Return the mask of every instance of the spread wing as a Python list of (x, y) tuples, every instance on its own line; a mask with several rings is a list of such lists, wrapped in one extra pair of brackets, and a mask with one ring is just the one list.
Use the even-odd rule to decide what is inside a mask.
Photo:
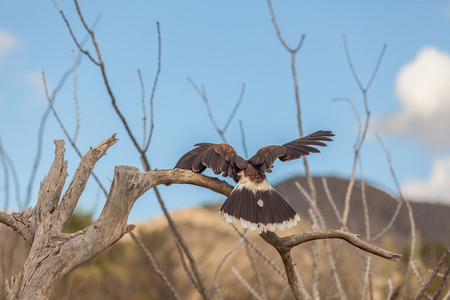
[(328, 141), (332, 141), (331, 137), (335, 135), (330, 131), (318, 131), (306, 136), (295, 140), (280, 146), (272, 145), (274, 146), (268, 146), (261, 149), (252, 157), (247, 161), (262, 172), (271, 172), (270, 168), (271, 168), (278, 157), (282, 162), (287, 161), (300, 158), (300, 157), (308, 155), (311, 153), (319, 153), (320, 151), (313, 146), (328, 146), (323, 142)]
[(183, 155), (177, 163), (175, 167), (176, 168), (191, 170), (198, 173), (202, 173), (208, 166), (215, 174), (223, 173), (224, 177), (228, 176), (237, 181), (237, 173), (247, 167), (248, 162), (241, 157), (237, 155), (234, 149), (230, 145), (226, 144), (199, 143), (194, 146), (197, 147)]

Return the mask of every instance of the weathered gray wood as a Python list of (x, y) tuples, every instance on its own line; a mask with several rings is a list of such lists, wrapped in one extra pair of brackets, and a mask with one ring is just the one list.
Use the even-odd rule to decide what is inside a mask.
[(116, 141), (114, 134), (83, 156), (70, 184), (61, 199), (62, 191), (67, 174), (67, 163), (64, 159), (64, 141), (55, 140), (55, 159), (47, 175), (41, 183), (37, 206), (17, 214), (0, 213), (0, 222), (4, 223), (19, 232), (32, 246), (28, 257), (19, 274), (13, 277), (8, 288), (8, 300), (17, 299), (48, 299), (59, 282), (66, 274), (94, 258), (116, 242), (126, 233), (135, 227), (126, 224), (129, 214), (136, 200), (144, 193), (159, 184), (186, 183), (202, 186), (223, 194), (229, 194), (233, 188), (225, 182), (186, 170), (158, 170), (142, 173), (136, 168), (128, 166), (116, 166), (114, 173), (114, 178), (102, 213), (94, 223), (84, 229), (72, 234), (62, 233), (76, 206), (95, 164)]
[(54, 221), (58, 224), (58, 229), (62, 230), (69, 221), (72, 214), (84, 189), (96, 163), (106, 152), (109, 148), (117, 142), (114, 134), (94, 148), (91, 148), (83, 157), (74, 175), (55, 212), (52, 217)]
[[(41, 183), (37, 205), (32, 209), (16, 215), (10, 220), (23, 225), (15, 227), (31, 245), (30, 253), (24, 265), (17, 276), (12, 278), (8, 294), (8, 299), (48, 299), (56, 286), (63, 276), (75, 268), (83, 264), (88, 260), (82, 256), (91, 257), (86, 254), (86, 250), (79, 252), (80, 248), (85, 249), (85, 242), (93, 243), (94, 235), (87, 235), (87, 230), (71, 235), (63, 234), (62, 231), (73, 211), (96, 162), (99, 158), (105, 154), (107, 149), (115, 143), (115, 135), (112, 135), (95, 148), (90, 150), (82, 159), (75, 175), (61, 202), (59, 201), (67, 174), (67, 163), (64, 159), (64, 141), (55, 140), (55, 158), (48, 174)], [(113, 243), (106, 245), (101, 243), (96, 245), (99, 249), (105, 249)], [(22, 227), (28, 228), (24, 236)], [(85, 236), (86, 240), (80, 239), (80, 236)]]
[[(66, 274), (94, 258), (111, 246), (129, 231), (133, 229), (135, 225), (127, 225), (128, 216), (136, 200), (148, 190), (160, 184), (194, 184), (228, 196), (233, 187), (221, 180), (181, 169), (157, 170), (142, 173), (136, 168), (128, 166), (116, 166), (112, 184), (102, 213), (94, 223), (84, 229), (72, 234), (62, 233), (76, 206), (95, 164), (116, 141), (115, 134), (111, 136), (83, 156), (70, 184), (61, 199), (62, 191), (67, 174), (67, 163), (64, 159), (64, 142), (55, 140), (55, 158), (48, 174), (41, 183), (37, 206), (18, 213), (10, 213), (0, 212), (0, 222), (9, 226), (21, 234), (31, 245), (30, 253), (19, 274), (13, 277), (7, 286), (8, 300), (17, 299), (29, 299), (44, 300), (49, 298), (59, 282)], [(352, 233), (340, 231), (328, 231), (324, 232), (312, 232), (280, 238), (273, 233), (262, 234), (261, 237), (279, 251), (283, 259), (290, 282), (293, 292), (299, 289), (295, 284), (295, 274), (292, 270), (293, 265), (289, 253), (292, 247), (308, 241), (317, 239), (340, 238), (365, 251), (393, 260), (398, 260), (399, 255), (378, 248), (364, 242)], [(301, 291), (295, 294), (301, 299)]]
[(261, 237), (268, 243), (280, 251), (288, 251), (292, 248), (303, 243), (315, 240), (326, 239), (341, 239), (346, 241), (356, 247), (367, 252), (396, 262), (400, 260), (401, 255), (379, 248), (360, 239), (358, 235), (347, 231), (339, 230), (328, 230), (326, 231), (316, 231), (282, 237), (278, 237), (274, 232), (269, 232), (261, 234)]

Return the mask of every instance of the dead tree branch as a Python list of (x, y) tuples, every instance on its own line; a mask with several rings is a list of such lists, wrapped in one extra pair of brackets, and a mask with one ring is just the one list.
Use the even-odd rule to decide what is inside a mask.
[(409, 202), (405, 200), (398, 181), (393, 167), (391, 158), (390, 154), (380, 137), (377, 134), (377, 137), (385, 153), (388, 162), (389, 168), (398, 192), (400, 198), (402, 203), (404, 203), (408, 211), (408, 217), (410, 222), (411, 230), (410, 228), (411, 240), (410, 253), (407, 268), (405, 272), (403, 282), (400, 289), (400, 295), (399, 299), (403, 299), (406, 292), (407, 283), (411, 272), (412, 267), (415, 254), (416, 236), (416, 228), (415, 221), (412, 208)]
[[(273, 23), (276, 30), (277, 36), (283, 46), (291, 55), (291, 65), (292, 75), (294, 83), (295, 97), (297, 112), (298, 127), (299, 131), (300, 137), (303, 137), (303, 132), (301, 115), (301, 111), (300, 96), (298, 84), (297, 73), (295, 62), (297, 54), (301, 48), (306, 37), (305, 33), (302, 35), (298, 44), (296, 48), (289, 47), (283, 38), (280, 30), (276, 21), (275, 14), (270, 0), (267, 0), (271, 16), (272, 23)], [(305, 173), (310, 191), (311, 196), (315, 201), (316, 197), (316, 191), (312, 177), (310, 173), (309, 167), (306, 156), (304, 156), (303, 161), (305, 169)]]
[(279, 251), (289, 251), (294, 247), (309, 241), (325, 239), (341, 239), (358, 248), (369, 253), (373, 254), (392, 261), (399, 261), (401, 255), (379, 248), (360, 239), (358, 235), (347, 231), (337, 230), (326, 230), (328, 231), (307, 232), (305, 233), (292, 235), (280, 238), (274, 232), (269, 232), (261, 234), (261, 237), (268, 243), (274, 247)]
[[(152, 90), (150, 98), (150, 129), (149, 134), (147, 139), (147, 143), (143, 151), (145, 152), (148, 150), (153, 135), (154, 125), (154, 115), (153, 110), (154, 102), (154, 98), (159, 77), (161, 70), (161, 38), (160, 27), (159, 22), (157, 22), (158, 44), (158, 65), (157, 69), (152, 88)], [(145, 143), (145, 136), (144, 138), (144, 145)]]
[[(244, 242), (244, 237), (243, 237), (227, 252), (220, 262), (214, 274), (214, 284), (218, 299), (222, 300), (223, 298), (220, 292), (220, 288), (218, 279), (218, 275), (221, 268), (229, 256)], [(248, 230), (245, 234), (245, 237), (249, 236), (248, 235)]]
[[(446, 249), (439, 260), (439, 261), (435, 268), (430, 275), (430, 276), (422, 288), (417, 294), (415, 299), (423, 299), (424, 295), (434, 279), (437, 275), (441, 267), (450, 253), (450, 247), (447, 247)], [(446, 279), (445, 277), (442, 281), (445, 285), (445, 281), (448, 276), (448, 274), (447, 274)], [(446, 273), (448, 273), (448, 270), (447, 271)]]
[(140, 173), (137, 168), (125, 166), (119, 166), (115, 167), (114, 179), (104, 208), (99, 218), (88, 227), (73, 234), (61, 233), (75, 207), (95, 164), (116, 141), (115, 134), (104, 141), (84, 155), (74, 176), (67, 190), (61, 198), (62, 191), (67, 174), (67, 161), (64, 161), (64, 141), (56, 140), (55, 158), (48, 174), (41, 184), (37, 205), (33, 208), (17, 213), (0, 212), (0, 222), (19, 232), (32, 247), (27, 260), (18, 275), (13, 277), (8, 288), (8, 299), (48, 299), (59, 281), (68, 273), (97, 256), (117, 241), (127, 232), (135, 227), (126, 225), (128, 215), (135, 202), (142, 194), (160, 184), (188, 183), (206, 187), (216, 192), (230, 194), (232, 187), (225, 182), (199, 174), (182, 170), (168, 170)]
[(176, 300), (180, 299), (179, 295), (178, 294), (173, 286), (167, 277), (161, 270), (159, 267), (150, 251), (146, 248), (142, 241), (131, 231), (130, 234), (132, 238), (144, 253), (152, 268), (155, 272), (160, 278), (168, 289), (169, 289), (172, 294), (172, 295)]
[[(27, 187), (26, 196), (25, 196), (23, 208), (28, 207), (29, 203), (30, 205), (32, 188), (34, 183), (36, 174), (40, 163), (42, 152), (43, 134), (45, 129), (45, 125), (51, 110), (50, 104), (42, 116), (39, 127), (38, 132), (37, 147), (36, 154)], [(57, 95), (64, 85), (67, 79), (74, 71), (74, 65), (61, 75), (57, 86), (53, 90), (50, 96), (51, 101), (54, 105), (57, 99)], [(76, 59), (76, 67), (80, 66), (83, 57), (82, 52), (79, 52)], [(92, 29), (95, 29), (100, 19), (100, 14), (95, 20), (91, 26)], [(87, 34), (80, 43), (81, 46), (84, 46), (89, 37)], [(104, 190), (105, 195), (107, 190)]]
[[(354, 77), (357, 84), (363, 96), (366, 118), (365, 117), (364, 127), (359, 129), (359, 133), (356, 140), (354, 148), (355, 153), (350, 181), (346, 192), (344, 210), (342, 216), (342, 221), (341, 228), (346, 230), (347, 226), (347, 221), (349, 213), (350, 207), (350, 201), (353, 188), (355, 181), (355, 176), (357, 163), (359, 158), (359, 154), (365, 139), (368, 129), (370, 121), (370, 116), (371, 114), (368, 105), (368, 101), (367, 94), (371, 86), (376, 75), (382, 60), (385, 51), (387, 46), (385, 44), (381, 51), (376, 64), (369, 81), (364, 88), (360, 80), (353, 65), (347, 43), (345, 35), (343, 37), (345, 51), (346, 53), (348, 64)], [(358, 121), (360, 119), (357, 113), (357, 115)], [(351, 101), (348, 102), (352, 103)]]
[[(62, 232), (75, 207), (95, 164), (117, 140), (114, 134), (86, 153), (82, 158), (75, 174), (65, 193), (61, 196), (67, 174), (67, 161), (64, 161), (64, 141), (56, 140), (55, 158), (48, 174), (41, 184), (37, 205), (33, 208), (17, 213), (0, 213), (0, 221), (19, 232), (32, 246), (28, 258), (19, 274), (12, 278), (8, 291), (8, 299), (48, 299), (59, 281), (68, 273), (99, 255), (118, 240), (126, 233), (134, 229), (134, 225), (127, 225), (128, 215), (136, 200), (144, 193), (160, 184), (191, 184), (204, 187), (227, 196), (231, 193), (232, 186), (223, 181), (190, 171), (178, 169), (148, 171), (141, 174), (137, 168), (126, 166), (116, 166), (113, 180), (104, 209), (98, 219), (88, 227), (73, 234), (66, 234)], [(338, 230), (312, 232), (280, 238), (274, 233), (261, 234), (262, 238), (277, 249), (283, 259), (291, 288), (298, 299), (303, 299), (296, 277), (294, 265), (290, 256), (290, 250), (295, 246), (312, 240), (336, 238), (342, 239), (363, 250), (394, 261), (399, 259), (399, 255), (376, 247), (361, 240), (354, 234)]]
[(306, 242), (316, 240), (337, 239), (341, 239), (346, 241), (350, 244), (364, 251), (393, 261), (397, 261), (400, 259), (401, 255), (387, 251), (363, 241), (364, 240), (359, 239), (358, 235), (345, 231), (339, 230), (327, 230), (329, 231), (309, 232), (301, 234), (293, 235), (281, 238), (272, 232), (262, 233), (261, 236), (264, 240), (275, 248), (279, 253), (284, 263), (289, 283), (296, 299), (305, 299), (305, 296), (298, 283), (297, 277), (294, 269), (294, 265), (290, 253), (292, 248)]
[[(151, 135), (149, 135), (145, 148), (139, 145), (135, 136), (124, 115), (120, 109), (116, 98), (113, 92), (106, 70), (104, 60), (103, 62), (101, 51), (94, 32), (87, 24), (84, 17), (77, 0), (74, 0), (78, 16), (89, 36), (94, 47), (97, 58), (96, 60), (87, 50), (82, 48), (72, 30), (70, 23), (63, 12), (54, 0), (55, 6), (61, 15), (68, 28), (71, 35), (75, 43), (83, 54), (89, 57), (94, 64), (99, 67), (105, 86), (113, 107), (117, 115), (124, 126), (126, 131), (132, 142), (132, 143), (139, 153), (143, 165), (146, 171), (150, 171), (151, 169), (149, 161), (146, 155), (151, 138)], [(190, 266), (197, 282), (196, 286), (204, 299), (209, 299), (209, 294), (200, 275), (195, 261), (190, 251), (179, 232), (177, 227), (166, 208), (161, 195), (157, 187), (154, 187), (154, 191), (165, 216), (167, 218), (169, 226), (173, 235), (174, 239), (179, 241), (178, 245), (179, 245), (189, 261)], [(153, 87), (150, 103), (151, 109), (155, 90), (160, 71), (161, 43), (159, 24), (157, 22), (159, 47), (158, 62), (158, 68)], [(152, 133), (152, 128), (150, 128), (150, 134)], [(150, 115), (153, 115), (152, 110)]]

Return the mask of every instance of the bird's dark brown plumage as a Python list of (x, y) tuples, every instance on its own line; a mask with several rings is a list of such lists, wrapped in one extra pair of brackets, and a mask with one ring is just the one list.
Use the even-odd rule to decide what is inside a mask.
[(277, 158), (284, 162), (314, 153), (321, 152), (313, 146), (327, 146), (324, 142), (331, 141), (334, 134), (330, 131), (318, 131), (280, 146), (275, 145), (263, 147), (253, 156), (248, 160), (242, 159), (230, 145), (226, 144), (198, 143), (196, 147), (181, 157), (175, 167), (200, 173), (209, 167), (216, 175), (221, 173), (225, 177), (231, 177), (238, 183), (220, 210), (228, 222), (239, 221), (243, 227), (259, 231), (273, 231), (277, 228), (283, 231), (285, 227), (291, 228), (300, 219), (293, 209), (284, 200), (267, 182), (265, 173), (270, 172)]

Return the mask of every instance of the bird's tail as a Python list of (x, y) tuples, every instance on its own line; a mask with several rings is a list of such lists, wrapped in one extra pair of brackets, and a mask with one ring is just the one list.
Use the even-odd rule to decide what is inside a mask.
[(278, 194), (274, 188), (265, 181), (263, 183), (251, 185), (238, 183), (222, 206), (219, 211), (228, 223), (240, 223), (243, 228), (248, 228), (253, 231), (256, 230), (260, 234), (263, 232), (279, 230), (284, 231), (285, 228), (290, 228), (296, 225), (300, 218), (288, 203)]

